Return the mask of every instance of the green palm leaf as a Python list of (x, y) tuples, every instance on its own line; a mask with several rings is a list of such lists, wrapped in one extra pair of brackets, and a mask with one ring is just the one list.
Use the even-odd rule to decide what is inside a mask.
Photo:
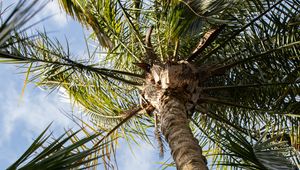
[[(7, 168), (8, 170), (12, 169), (67, 169), (89, 167), (93, 167), (98, 165), (93, 162), (101, 157), (106, 155), (99, 155), (99, 154), (95, 157), (88, 157), (93, 154), (105, 146), (105, 143), (93, 148), (82, 150), (81, 147), (91, 141), (98, 137), (100, 133), (91, 135), (83, 138), (73, 143), (71, 142), (73, 137), (79, 133), (79, 131), (75, 132), (68, 136), (68, 131), (56, 139), (52, 141), (50, 137), (53, 134), (46, 135), (46, 131), (50, 128), (50, 124), (35, 140), (27, 150), (17, 161)], [(45, 143), (50, 142), (47, 144)]]

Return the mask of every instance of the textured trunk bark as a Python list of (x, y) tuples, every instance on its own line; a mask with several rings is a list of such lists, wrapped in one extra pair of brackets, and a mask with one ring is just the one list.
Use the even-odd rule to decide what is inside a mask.
[(207, 170), (206, 159), (202, 154), (202, 150), (198, 143), (197, 139), (193, 135), (191, 130), (189, 126), (189, 122), (187, 116), (187, 111), (184, 102), (175, 97), (169, 96), (163, 96), (160, 101), (161, 124), (162, 133), (169, 144), (174, 161), (175, 159), (176, 165), (178, 170)]
[(192, 132), (189, 126), (189, 121), (187, 115), (188, 111), (192, 112), (198, 101), (202, 90), (200, 83), (199, 77), (203, 78), (203, 81), (209, 74), (190, 63), (186, 61), (180, 61), (178, 62), (170, 62), (163, 64), (154, 64), (146, 75), (145, 84), (142, 90), (142, 94), (147, 101), (160, 113), (161, 117), (160, 125), (162, 133), (169, 144), (173, 158), (178, 170), (207, 170), (206, 161), (205, 157), (202, 154), (202, 150)]

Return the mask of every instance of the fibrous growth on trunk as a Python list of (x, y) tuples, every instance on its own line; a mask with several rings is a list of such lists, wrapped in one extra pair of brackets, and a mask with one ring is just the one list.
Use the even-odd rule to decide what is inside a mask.
[[(161, 118), (160, 121), (162, 133), (165, 137), (171, 149), (172, 155), (176, 163), (177, 168), (185, 170), (192, 169), (207, 169), (206, 164), (207, 163), (205, 158), (202, 154), (202, 150), (194, 136), (189, 126), (189, 122), (188, 115), (194, 112), (194, 108), (197, 104), (202, 91), (201, 84), (201, 80), (203, 81), (208, 77), (204, 75), (203, 70), (200, 70), (192, 64), (185, 61), (175, 63), (170, 62), (165, 64), (157, 65), (154, 64), (146, 75), (146, 80), (142, 93), (145, 99), (155, 107), (159, 113)], [(198, 79), (202, 75), (204, 79)]]

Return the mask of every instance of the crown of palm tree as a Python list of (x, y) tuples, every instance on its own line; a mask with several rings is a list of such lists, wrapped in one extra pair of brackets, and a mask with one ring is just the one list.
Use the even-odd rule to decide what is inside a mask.
[[(231, 0), (159, 1), (83, 0), (60, 0), (60, 4), (66, 12), (92, 31), (91, 38), (100, 44), (94, 51), (89, 50), (87, 58), (79, 59), (72, 57), (68, 49), (64, 49), (60, 42), (51, 40), (46, 33), (41, 32), (31, 37), (22, 32), (14, 33), (7, 23), (2, 24), (0, 31), (1, 48), (0, 53), (3, 62), (7, 62), (24, 64), (31, 76), (28, 80), (50, 90), (62, 88), (66, 91), (72, 101), (82, 108), (91, 117), (96, 129), (107, 131), (107, 140), (121, 137), (133, 141), (138, 137), (149, 142), (153, 141), (149, 137), (149, 129), (159, 126), (155, 118), (157, 107), (143, 93), (156, 92), (161, 72), (154, 69), (164, 70), (168, 64), (191, 63), (198, 73), (192, 76), (200, 82), (201, 93), (194, 102), (189, 112), (190, 126), (211, 166), (217, 168), (228, 166), (256, 169), (290, 169), (295, 166), (299, 166), (299, 145), (300, 141), (299, 116), (300, 106), (299, 85), (300, 1), (296, 0), (253, 0), (245, 1)], [(154, 82), (155, 88), (144, 87)], [(14, 17), (11, 23), (20, 20)], [(114, 141), (105, 144), (114, 145)], [(101, 144), (102, 139), (94, 145)], [(153, 76), (157, 72), (157, 77)]]

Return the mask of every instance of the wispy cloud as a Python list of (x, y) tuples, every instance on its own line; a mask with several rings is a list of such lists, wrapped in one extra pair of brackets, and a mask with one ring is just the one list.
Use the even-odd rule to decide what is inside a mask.
[(50, 129), (53, 130), (62, 132), (64, 128), (73, 127), (73, 122), (63, 115), (60, 111), (61, 108), (68, 110), (70, 105), (63, 103), (59, 100), (59, 96), (55, 95), (50, 95), (46, 92), (41, 92), (39, 89), (35, 88), (31, 85), (29, 85), (21, 102), (20, 101), (22, 85), (23, 87), (22, 75), (15, 75), (16, 71), (12, 69), (16, 67), (1, 65), (0, 70), (0, 99), (1, 103), (0, 106), (0, 132), (1, 136), (0, 141), (0, 163), (1, 161), (0, 169), (4, 168), (5, 164), (8, 164), (16, 159), (32, 142), (34, 138), (44, 130), (44, 128), (52, 122), (54, 122)]
[[(6, 80), (7, 89), (1, 89), (2, 93), (2, 97), (4, 102), (0, 107), (1, 114), (2, 118), (2, 123), (0, 126), (0, 133), (3, 134), (0, 140), (0, 143), (4, 141), (9, 140), (11, 134), (17, 124), (22, 124), (26, 128), (22, 130), (28, 130), (34, 133), (40, 133), (50, 122), (55, 121), (55, 124), (62, 127), (69, 124), (70, 121), (59, 111), (59, 107), (63, 107), (59, 100), (57, 100), (58, 96), (47, 97), (47, 93), (35, 92), (35, 94), (25, 93), (22, 102), (20, 102), (20, 90), (22, 86), (20, 86), (20, 81), (13, 82)], [(32, 92), (35, 90), (31, 88)]]
[(55, 25), (56, 26), (60, 27), (64, 27), (66, 26), (68, 22), (67, 21), (67, 17), (65, 13), (61, 10), (57, 1), (50, 1), (44, 8), (41, 13), (41, 15), (45, 17), (50, 16), (52, 16), (49, 20), (50, 23)]
[(0, 139), (0, 144), (11, 139), (11, 135), (14, 130), (16, 130), (16, 126), (20, 123), (23, 127), (22, 130), (31, 132), (31, 135), (40, 133), (48, 124), (54, 121), (56, 126), (63, 127), (67, 127), (71, 121), (66, 118), (59, 110), (59, 108), (63, 107), (57, 96), (52, 95), (51, 97), (47, 97), (47, 93), (35, 92), (33, 94), (29, 93), (25, 93), (22, 102), (20, 102), (20, 91), (21, 87), (15, 83), (19, 83), (22, 81), (13, 82), (6, 80), (6, 89), (1, 88), (1, 96), (3, 102), (0, 106), (1, 115), (2, 119), (1, 118), (0, 133), (3, 135)]
[[(42, 20), (46, 18), (48, 18), (44, 23), (45, 23), (48, 24), (43, 26), (47, 28), (49, 26), (57, 28), (62, 28), (68, 25), (68, 17), (64, 11), (60, 9), (60, 8), (58, 0), (50, 0), (52, 1), (48, 1), (41, 11), (36, 14), (29, 22), (27, 25), (30, 25), (37, 22)], [(10, 13), (10, 9), (11, 11), (19, 1), (20, 0), (16, 0), (4, 1), (0, 0), (0, 1), (2, 4), (2, 9), (4, 9), (7, 7), (9, 7), (7, 11), (4, 14), (4, 16), (8, 15)], [(38, 8), (42, 7), (38, 5), (42, 5), (46, 2), (41, 1), (37, 6)], [(31, 4), (29, 3), (36, 0), (25, 0), (29, 2), (26, 4)], [(42, 24), (38, 24), (35, 28), (39, 28), (41, 25)], [(34, 9), (32, 10), (36, 10), (38, 9)]]

